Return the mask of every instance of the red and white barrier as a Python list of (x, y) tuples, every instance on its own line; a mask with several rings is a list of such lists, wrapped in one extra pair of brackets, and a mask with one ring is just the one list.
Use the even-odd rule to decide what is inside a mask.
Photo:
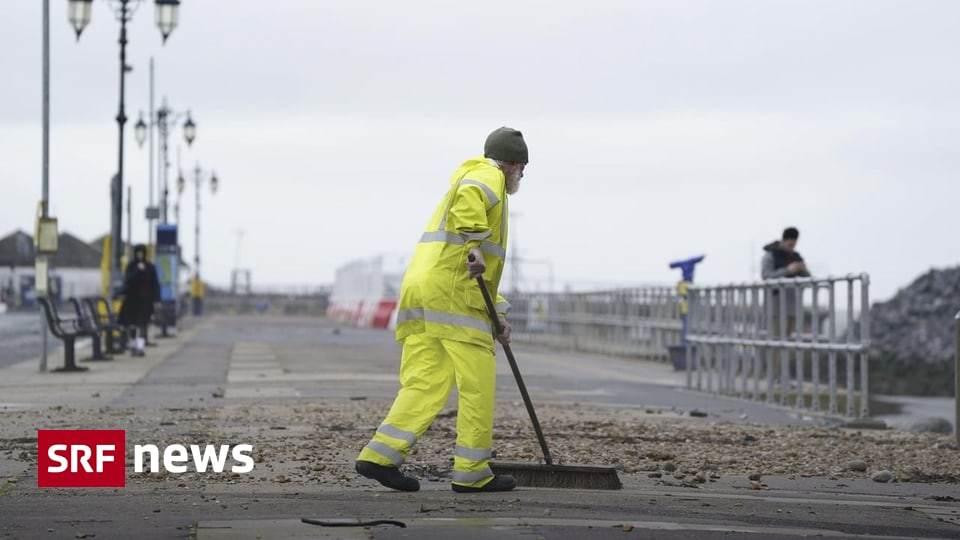
[[(326, 317), (342, 322), (368, 328), (393, 328), (395, 324), (397, 299), (402, 272), (392, 271), (385, 271), (385, 264), (384, 256), (378, 256), (373, 258), (353, 261), (341, 267), (337, 271)], [(399, 265), (393, 265), (394, 269)]]

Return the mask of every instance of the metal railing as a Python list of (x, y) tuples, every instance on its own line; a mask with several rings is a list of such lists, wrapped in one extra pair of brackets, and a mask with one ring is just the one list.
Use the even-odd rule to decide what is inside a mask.
[[(868, 379), (870, 334), (869, 275), (851, 275), (840, 277), (778, 279), (752, 283), (721, 286), (690, 286), (686, 359), (688, 388), (774, 403), (804, 410), (823, 411), (836, 415), (842, 407), (845, 416), (869, 416)], [(838, 317), (841, 313), (846, 318), (844, 331), (838, 331)], [(841, 359), (846, 372), (837, 372)]]
[(680, 343), (682, 325), (679, 300), (674, 287), (646, 287), (605, 291), (569, 293), (524, 293), (508, 295), (512, 307), (509, 319), (513, 329), (513, 339), (518, 342), (559, 347), (578, 351), (666, 361), (668, 357), (668, 346)]

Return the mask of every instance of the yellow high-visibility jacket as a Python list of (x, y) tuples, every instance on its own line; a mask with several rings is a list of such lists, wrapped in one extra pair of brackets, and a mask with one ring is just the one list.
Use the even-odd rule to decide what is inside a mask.
[(493, 349), (492, 327), (477, 281), (468, 277), (466, 261), (469, 248), (479, 246), (483, 253), (486, 266), (484, 280), (491, 295), (495, 298), (498, 313), (506, 315), (510, 305), (497, 293), (506, 257), (508, 212), (504, 173), (494, 164), (481, 156), (464, 162), (453, 174), (449, 190), (434, 212), (406, 270), (401, 287), (395, 336), (399, 342), (409, 334), (426, 333), (432, 337), (477, 344)]

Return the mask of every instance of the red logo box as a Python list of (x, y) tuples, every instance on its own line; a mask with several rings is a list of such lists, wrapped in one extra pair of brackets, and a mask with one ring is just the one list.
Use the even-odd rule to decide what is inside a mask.
[(58, 487), (125, 487), (125, 430), (38, 430), (38, 488)]

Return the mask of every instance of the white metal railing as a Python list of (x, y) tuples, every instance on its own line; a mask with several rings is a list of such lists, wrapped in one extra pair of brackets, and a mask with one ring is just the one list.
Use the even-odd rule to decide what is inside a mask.
[[(790, 278), (720, 286), (689, 286), (688, 332), (686, 338), (687, 388), (765, 401), (804, 410), (821, 411), (837, 414), (842, 405), (846, 416), (869, 416), (869, 396), (868, 387), (870, 319), (869, 300), (869, 275), (851, 275), (821, 278)], [(841, 312), (846, 317), (845, 329), (838, 332), (838, 316)], [(837, 373), (840, 360), (846, 372)]]
[(665, 361), (668, 357), (668, 346), (679, 343), (682, 329), (679, 298), (674, 287), (644, 287), (603, 291), (568, 293), (515, 293), (507, 295), (512, 307), (509, 319), (513, 329), (513, 340), (521, 342), (562, 347), (571, 350), (659, 360)]

